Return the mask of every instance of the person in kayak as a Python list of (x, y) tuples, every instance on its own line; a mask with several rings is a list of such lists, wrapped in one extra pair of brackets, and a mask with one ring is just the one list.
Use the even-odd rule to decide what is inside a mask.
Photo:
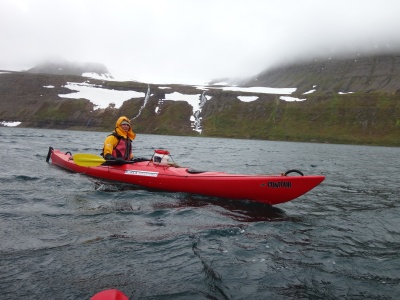
[(129, 119), (125, 116), (121, 116), (116, 122), (116, 126), (114, 130), (111, 134), (107, 136), (104, 142), (103, 153), (102, 152), (103, 157), (107, 160), (114, 160), (121, 161), (130, 160), (133, 158), (132, 149), (132, 141), (135, 139), (136, 135), (132, 130), (131, 124)]

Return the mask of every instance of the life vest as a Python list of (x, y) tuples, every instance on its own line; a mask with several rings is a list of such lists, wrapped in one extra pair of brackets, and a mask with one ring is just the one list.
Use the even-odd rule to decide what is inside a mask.
[(130, 159), (130, 155), (132, 151), (132, 141), (128, 138), (123, 138), (125, 137), (119, 135), (115, 132), (109, 135), (111, 135), (115, 136), (118, 140), (117, 144), (114, 148), (112, 154), (115, 158), (123, 158), (124, 160), (128, 160)]

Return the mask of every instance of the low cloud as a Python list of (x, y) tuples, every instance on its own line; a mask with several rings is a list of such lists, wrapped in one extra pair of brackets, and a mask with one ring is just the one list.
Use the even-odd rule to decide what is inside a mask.
[(253, 75), (271, 66), (300, 59), (352, 53), (393, 52), (400, 51), (400, 37), (396, 31), (400, 26), (400, 19), (397, 15), (400, 10), (400, 2), (393, 0), (339, 0), (333, 1), (303, 0), (257, 1), (221, 0), (217, 1), (153, 0), (144, 1), (68, 0), (63, 1), (43, 0), (5, 0), (0, 3), (0, 34), (2, 41), (0, 60), (0, 69), (20, 70), (29, 68), (44, 60), (57, 58), (80, 62), (97, 62), (106, 65), (111, 72), (119, 76), (128, 75), (139, 79), (156, 82), (179, 82), (186, 83), (203, 82), (215, 78), (248, 76)]

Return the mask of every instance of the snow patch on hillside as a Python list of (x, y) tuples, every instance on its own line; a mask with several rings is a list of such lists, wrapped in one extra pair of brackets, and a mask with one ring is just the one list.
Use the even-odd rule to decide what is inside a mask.
[(260, 87), (223, 87), (222, 90), (229, 91), (235, 91), (249, 93), (255, 93), (276, 94), (284, 94), (286, 95), (291, 94), (296, 91), (297, 88), (280, 88)]
[[(106, 74), (101, 74), (97, 73), (87, 72), (82, 74), (82, 77), (86, 77), (94, 79), (103, 80), (114, 81), (115, 79), (112, 75), (108, 73)], [(121, 81), (123, 80), (119, 80), (117, 81)]]
[(317, 89), (314, 89), (310, 90), (306, 92), (303, 93), (303, 95), (314, 93), (316, 90)]
[(123, 91), (108, 89), (106, 89), (99, 85), (95, 85), (86, 83), (78, 83), (69, 82), (64, 87), (77, 92), (66, 94), (60, 94), (57, 96), (64, 98), (82, 99), (87, 99), (95, 105), (95, 109), (103, 109), (109, 107), (110, 104), (114, 104), (116, 108), (120, 108), (125, 101), (134, 98), (140, 98), (145, 97), (145, 93), (141, 92), (131, 91)]
[(242, 101), (245, 102), (251, 102), (256, 100), (260, 97), (256, 96), (238, 96), (237, 98)]
[(280, 96), (280, 100), (288, 101), (289, 102), (294, 102), (303, 101), (307, 100), (305, 98), (303, 99), (298, 98), (294, 97), (286, 96)]
[(0, 122), (1, 125), (7, 127), (15, 127), (21, 124), (21, 122), (11, 122), (4, 121)]
[(165, 100), (181, 101), (185, 101), (189, 103), (193, 108), (193, 112), (199, 110), (200, 100), (199, 98), (201, 94), (182, 94), (178, 92), (172, 92), (174, 93), (166, 94), (165, 95)]

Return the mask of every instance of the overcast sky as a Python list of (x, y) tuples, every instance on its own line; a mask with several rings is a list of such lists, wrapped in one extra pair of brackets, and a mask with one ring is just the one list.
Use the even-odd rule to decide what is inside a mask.
[(204, 82), (214, 78), (247, 76), (254, 75), (274, 64), (308, 56), (312, 57), (328, 53), (340, 53), (344, 51), (364, 51), (376, 48), (394, 48), (400, 45), (400, 0), (140, 0), (0, 0), (0, 69), (15, 70), (26, 69), (47, 58), (81, 62), (96, 62), (104, 64), (112, 74), (129, 76), (154, 82)]

